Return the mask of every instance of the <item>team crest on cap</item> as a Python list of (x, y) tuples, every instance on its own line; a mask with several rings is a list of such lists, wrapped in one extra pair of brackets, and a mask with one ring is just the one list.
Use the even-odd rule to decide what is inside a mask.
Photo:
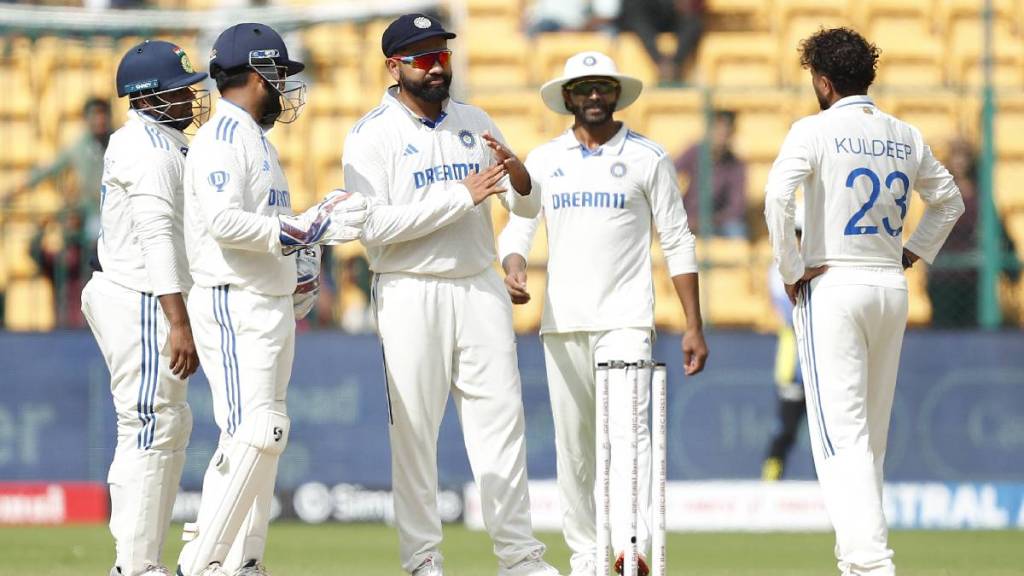
[(472, 148), (475, 144), (475, 137), (469, 130), (463, 130), (459, 132), (458, 136), (462, 144), (467, 148)]
[(181, 65), (184, 71), (189, 74), (194, 74), (195, 71), (187, 55), (184, 50), (179, 47), (174, 47), (174, 53), (179, 57)]
[(610, 166), (610, 171), (611, 175), (617, 178), (621, 178), (626, 174), (627, 170), (625, 165), (621, 162), (616, 162)]
[(413, 23), (417, 28), (424, 29), (430, 28), (432, 24), (428, 18), (420, 16), (414, 19)]
[(597, 60), (594, 56), (590, 55), (589, 55), (585, 57), (584, 58), (582, 62), (585, 66), (592, 66), (596, 64)]

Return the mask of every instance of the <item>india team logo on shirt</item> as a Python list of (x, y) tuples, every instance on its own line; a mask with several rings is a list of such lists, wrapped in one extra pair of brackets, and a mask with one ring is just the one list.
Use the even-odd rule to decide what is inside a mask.
[(466, 130), (461, 130), (458, 135), (461, 143), (467, 148), (472, 148), (475, 144), (475, 137), (470, 131)]
[(616, 162), (611, 165), (610, 170), (611, 175), (617, 178), (623, 177), (626, 173), (627, 169), (624, 163), (620, 162)]

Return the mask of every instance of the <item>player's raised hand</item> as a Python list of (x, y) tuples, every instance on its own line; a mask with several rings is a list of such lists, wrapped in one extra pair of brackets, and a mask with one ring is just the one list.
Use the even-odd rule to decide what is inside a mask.
[(484, 200), (488, 197), (494, 194), (504, 193), (507, 190), (501, 186), (501, 181), (508, 173), (503, 163), (498, 163), (483, 171), (472, 174), (463, 179), (462, 184), (468, 189), (475, 204), (479, 205)]
[(492, 151), (498, 164), (504, 165), (511, 179), (513, 186), (520, 195), (525, 195), (529, 193), (531, 188), (531, 183), (529, 174), (525, 166), (515, 154), (510, 149), (495, 138), (490, 132), (485, 131), (482, 135), (483, 140)]
[(702, 371), (705, 365), (708, 354), (708, 349), (704, 337), (702, 329), (687, 329), (684, 333), (682, 340), (682, 348), (684, 364), (684, 371), (686, 375), (694, 375)]
[(531, 297), (527, 289), (527, 277), (526, 262), (524, 256), (517, 254), (510, 254), (503, 260), (503, 265), (506, 275), (504, 282), (513, 304), (519, 305), (524, 304), (530, 301)]

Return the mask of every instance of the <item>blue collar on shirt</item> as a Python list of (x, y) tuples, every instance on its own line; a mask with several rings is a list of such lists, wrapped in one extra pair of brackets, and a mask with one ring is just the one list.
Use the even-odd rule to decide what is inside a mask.
[(571, 127), (564, 133), (560, 137), (564, 146), (570, 150), (578, 148), (583, 159), (593, 156), (602, 156), (605, 152), (617, 156), (621, 154), (630, 131), (624, 122), (619, 131), (609, 140), (594, 150), (588, 148), (577, 140), (577, 139)]
[(422, 117), (416, 114), (397, 98), (398, 85), (394, 85), (386, 89), (384, 101), (386, 103), (389, 99), (393, 101), (412, 118), (419, 122), (423, 125), (431, 129), (436, 129), (448, 116), (447, 108), (452, 100), (450, 97), (442, 103), (442, 109), (440, 114), (436, 120)]

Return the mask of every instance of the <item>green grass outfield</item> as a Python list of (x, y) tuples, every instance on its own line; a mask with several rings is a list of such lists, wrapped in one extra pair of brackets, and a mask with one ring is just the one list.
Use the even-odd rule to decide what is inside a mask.
[[(829, 534), (669, 534), (669, 573), (675, 575), (716, 576), (827, 576), (837, 574), (832, 556), (833, 537)], [(266, 563), (274, 576), (400, 576), (395, 530), (381, 525), (311, 525), (280, 523), (271, 526)], [(1024, 532), (980, 531), (976, 532), (895, 532), (890, 536), (900, 576), (1001, 576), (1024, 575)], [(106, 576), (112, 561), (112, 541), (103, 525), (43, 528), (0, 528), (0, 576)], [(490, 576), (497, 572), (487, 535), (452, 526), (446, 528), (443, 548), (447, 576)], [(568, 573), (568, 552), (560, 534), (544, 533), (539, 535), (549, 547), (548, 560)], [(173, 526), (164, 557), (174, 559), (180, 547), (180, 526)]]

